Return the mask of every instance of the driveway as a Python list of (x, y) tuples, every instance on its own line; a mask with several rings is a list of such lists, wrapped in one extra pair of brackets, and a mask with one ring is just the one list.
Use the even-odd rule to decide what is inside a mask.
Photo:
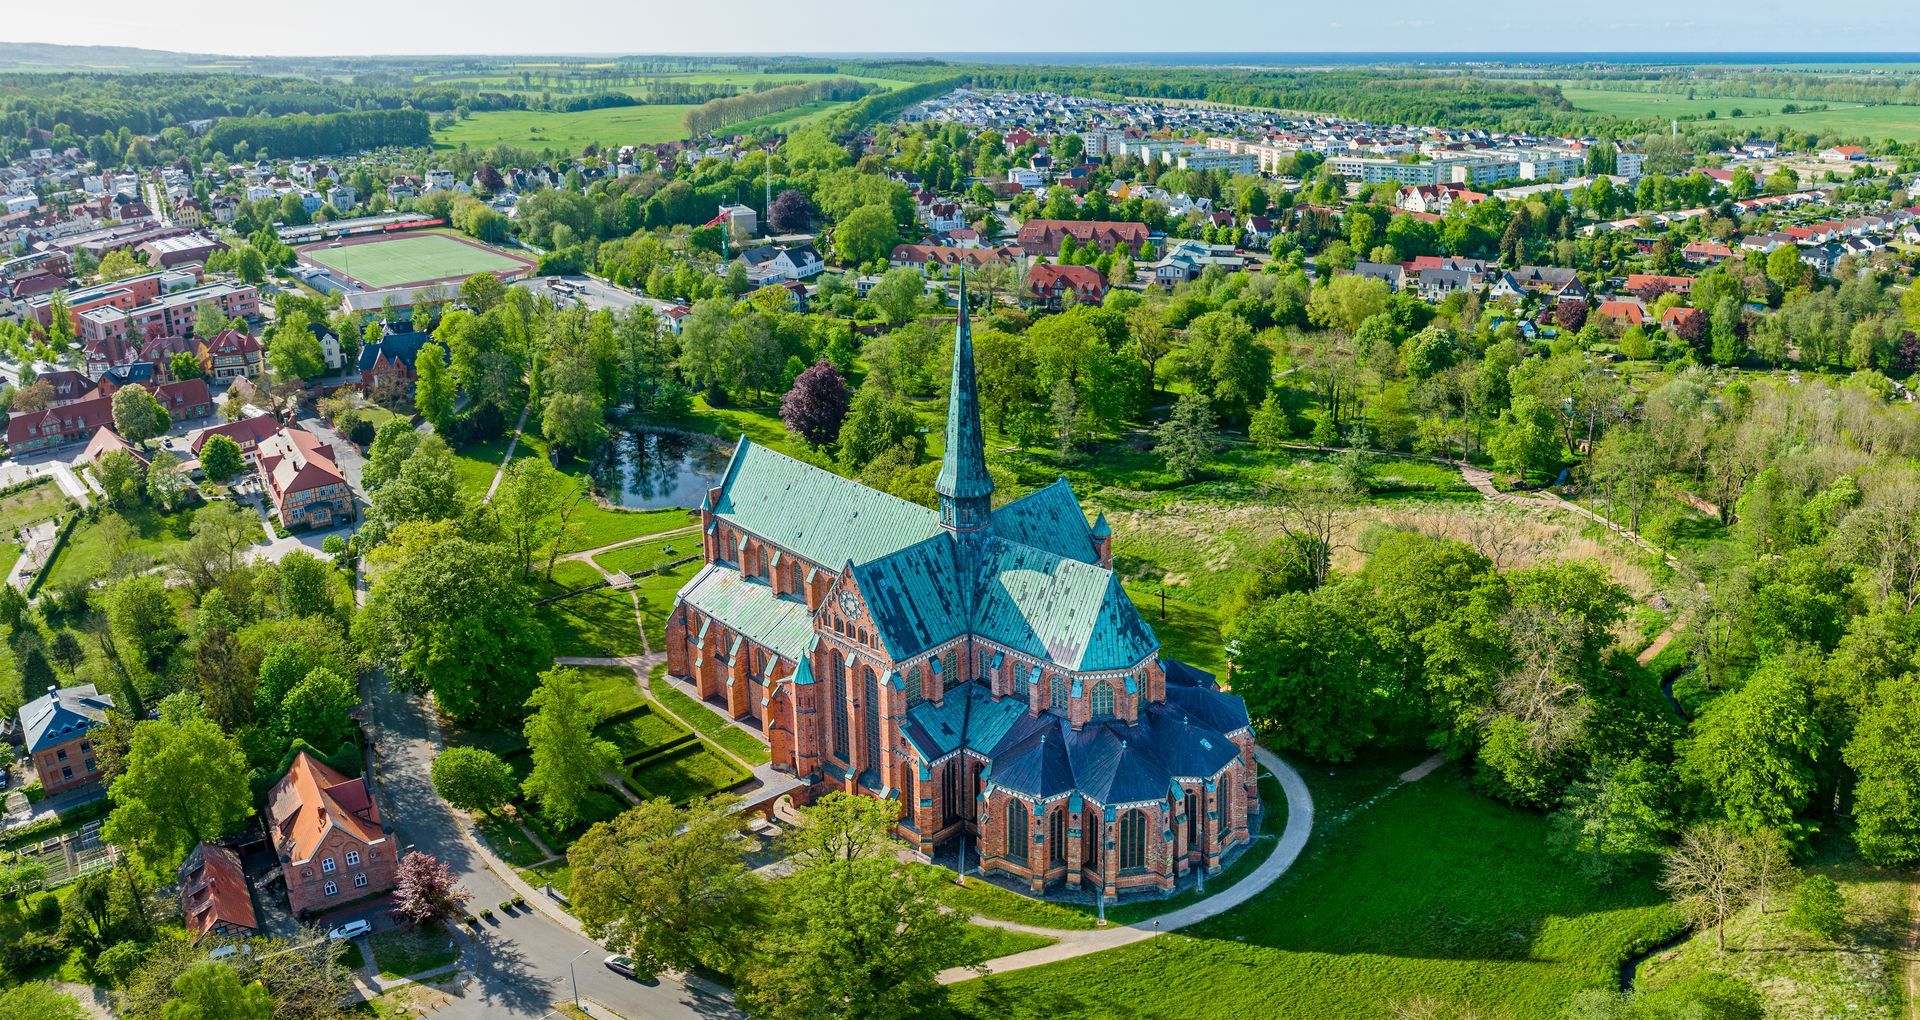
[[(739, 1016), (727, 1002), (667, 978), (648, 985), (613, 974), (601, 965), (607, 950), (533, 909), (485, 926), (476, 939), (463, 941), (462, 980), (451, 993), (454, 1001), (433, 1015), (448, 1018), (542, 1017), (554, 1002), (572, 999), (567, 965), (574, 960), (580, 995), (601, 1002), (631, 1020), (674, 1020)], [(475, 913), (516, 895), (492, 870), (466, 837), (466, 825), (432, 788), (429, 770), (438, 750), (434, 730), (418, 700), (390, 691), (384, 675), (376, 672), (367, 677), (365, 699), (370, 709), (370, 736), (375, 748), (373, 775), (401, 846), (433, 853), (446, 862), (470, 894), (469, 905)]]
[(298, 418), (298, 424), (318, 438), (332, 446), (335, 456), (335, 461), (356, 497), (356, 501), (364, 507), (366, 503), (366, 495), (362, 482), (365, 459), (358, 447), (321, 418), (309, 413)]

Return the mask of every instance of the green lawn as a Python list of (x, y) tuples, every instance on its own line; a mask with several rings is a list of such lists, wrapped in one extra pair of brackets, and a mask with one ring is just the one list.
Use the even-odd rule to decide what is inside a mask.
[(678, 140), (685, 137), (684, 119), (692, 104), (665, 104), (611, 108), (568, 113), (518, 110), (478, 112), (434, 134), (435, 147), (454, 148), (464, 145), (478, 150), (502, 143), (537, 150), (551, 148), (577, 153), (589, 143), (597, 143), (603, 148), (614, 148), (626, 144), (651, 144)]
[(967, 927), (965, 936), (969, 942), (981, 949), (985, 958), (989, 960), (1055, 944), (1059, 939), (1047, 936), (1004, 929), (990, 926), (974, 924)]
[(457, 481), (462, 499), (469, 504), (477, 503), (484, 498), (503, 460), (510, 437), (501, 438), (463, 445), (454, 454)]
[(1871, 1020), (1906, 1020), (1908, 1014), (1900, 976), (1907, 956), (1902, 947), (1909, 923), (1914, 874), (1908, 870), (1872, 867), (1858, 860), (1844, 835), (1823, 836), (1805, 871), (1833, 878), (1846, 903), (1847, 930), (1834, 940), (1798, 931), (1785, 923), (1792, 898), (1791, 888), (1774, 895), (1763, 912), (1759, 903), (1749, 905), (1727, 925), (1728, 952), (1718, 952), (1712, 932), (1701, 932), (1641, 965), (1638, 988), (1653, 994), (1707, 972), (1730, 976), (1757, 990), (1765, 1001), (1766, 1017), (1782, 1020), (1814, 1020), (1842, 1016)]
[(158, 561), (173, 547), (190, 539), (194, 507), (167, 514), (148, 506), (138, 506), (124, 511), (102, 510), (98, 520), (78, 523), (47, 569), (45, 585), (55, 587), (99, 579), (106, 574), (114, 554), (102, 532), (102, 525), (117, 516), (133, 527), (134, 538), (125, 549), (127, 557), (140, 561)]
[(917, 864), (918, 868), (937, 870), (946, 881), (940, 888), (940, 900), (955, 910), (996, 920), (1059, 929), (1090, 930), (1096, 926), (1094, 917), (1065, 905), (1025, 896), (980, 879), (969, 877), (963, 885), (952, 884), (952, 868), (929, 864)]
[(599, 712), (600, 719), (610, 719), (645, 705), (645, 697), (640, 691), (634, 671), (624, 666), (579, 666), (574, 668), (586, 677), (589, 691), (589, 700)]
[(727, 790), (751, 778), (746, 771), (703, 744), (694, 743), (655, 758), (627, 774), (628, 785), (641, 800), (664, 797), (677, 803), (685, 803), (702, 796)]
[(1396, 790), (1342, 821), (1343, 814), (1382, 789), (1400, 762), (1306, 770), (1317, 799), (1318, 830), (1298, 864), (1275, 885), (1236, 911), (1171, 936), (1059, 964), (968, 982), (954, 988), (956, 1006), (975, 1017), (1183, 1017), (1387, 1018), (1397, 1005), (1428, 995), (1450, 1016), (1468, 1007), (1485, 1016), (1556, 1017), (1576, 989), (1612, 986), (1621, 961), (1637, 947), (1655, 944), (1680, 929), (1678, 920), (1646, 876), (1604, 888), (1588, 885), (1546, 850), (1547, 821), (1491, 802), (1446, 769)]
[(649, 679), (649, 692), (654, 699), (715, 743), (751, 765), (764, 764), (772, 760), (767, 746), (751, 734), (739, 729), (708, 708), (669, 684), (665, 679), (665, 664), (660, 664)]
[[(552, 638), (554, 655), (558, 657), (613, 657), (641, 654), (644, 650), (631, 596), (627, 592), (601, 588), (533, 608), (534, 614), (547, 628)], [(604, 580), (591, 565), (577, 561), (563, 561), (556, 564), (551, 581), (540, 583), (535, 590), (544, 598)]]
[[(1729, 132), (1749, 131), (1762, 127), (1784, 127), (1803, 132), (1840, 134), (1911, 141), (1920, 138), (1920, 106), (1898, 105), (1869, 105), (1748, 97), (1706, 95), (1709, 86), (1697, 89), (1691, 100), (1684, 93), (1646, 92), (1578, 87), (1571, 83), (1563, 86), (1562, 94), (1580, 110), (1627, 118), (1704, 118), (1709, 109), (1717, 114), (1716, 123), (1725, 123)], [(1829, 109), (1788, 114), (1779, 112), (1782, 105), (1796, 101), (1800, 106), (1827, 105)], [(1744, 112), (1741, 118), (1730, 116), (1736, 106)]]
[(504, 272), (524, 268), (524, 262), (480, 245), (440, 233), (421, 233), (335, 247), (319, 246), (302, 250), (302, 257), (375, 288), (393, 287), (489, 272)]
[(544, 885), (550, 884), (563, 896), (567, 895), (570, 887), (571, 865), (563, 859), (544, 865), (520, 870), (519, 874), (531, 885), (538, 889)]
[(648, 707), (644, 707), (596, 728), (595, 735), (612, 743), (619, 748), (623, 760), (630, 761), (648, 752), (691, 736), (689, 732), (668, 718)]
[(665, 623), (672, 611), (678, 592), (705, 566), (700, 560), (664, 570), (637, 580), (631, 591), (639, 601), (642, 615), (642, 624), (647, 640), (652, 648), (659, 650), (665, 649)]
[(631, 575), (657, 568), (674, 561), (701, 554), (700, 536), (697, 530), (690, 529), (677, 534), (622, 547), (595, 555), (594, 562), (606, 571)]
[(537, 864), (548, 856), (536, 846), (518, 823), (504, 815), (480, 815), (475, 828), (492, 851), (512, 866), (521, 867)]
[(1127, 584), (1125, 589), (1130, 599), (1160, 639), (1163, 654), (1224, 678), (1226, 665), (1220, 619), (1213, 609), (1169, 595), (1164, 600), (1166, 618), (1161, 619), (1162, 603), (1159, 585)]
[(588, 793), (582, 816), (566, 827), (557, 826), (530, 803), (523, 801), (514, 802), (527, 825), (537, 832), (545, 843), (557, 853), (563, 855), (569, 847), (595, 823), (611, 820), (632, 806), (626, 799), (605, 788), (598, 788)]
[(0, 498), (0, 536), (12, 537), (22, 528), (50, 519), (68, 510), (73, 505), (51, 478), (43, 478), (33, 482), (25, 488)]
[(447, 932), (439, 925), (417, 930), (401, 928), (378, 933), (368, 937), (369, 946), (383, 978), (401, 978), (446, 966), (457, 960), (457, 950), (453, 948)]

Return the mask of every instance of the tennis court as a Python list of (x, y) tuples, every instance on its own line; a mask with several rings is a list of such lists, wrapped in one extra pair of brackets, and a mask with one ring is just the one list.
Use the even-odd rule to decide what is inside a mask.
[(341, 242), (337, 245), (318, 244), (302, 249), (300, 254), (307, 259), (369, 288), (385, 288), (464, 278), (482, 272), (504, 272), (526, 269), (528, 262), (445, 234), (428, 233)]

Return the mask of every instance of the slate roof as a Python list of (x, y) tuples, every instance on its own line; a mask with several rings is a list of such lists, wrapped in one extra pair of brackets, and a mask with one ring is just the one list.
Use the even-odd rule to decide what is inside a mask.
[(835, 571), (848, 562), (864, 563), (892, 553), (934, 535), (939, 529), (937, 513), (752, 443), (743, 436), (720, 483), (722, 491), (715, 513), (749, 532)]
[(964, 684), (947, 692), (940, 703), (923, 702), (909, 709), (901, 725), (901, 732), (929, 764), (964, 748), (986, 756), (1026, 714), (1026, 704), (1016, 698), (994, 699), (988, 685), (976, 681)]
[(810, 613), (804, 602), (780, 596), (767, 584), (756, 579), (743, 577), (737, 570), (710, 563), (683, 590), (680, 597), (691, 606), (705, 613), (747, 639), (771, 649), (788, 659), (801, 659), (805, 650), (814, 638)]
[(99, 692), (93, 683), (52, 690), (20, 708), (19, 713), (26, 751), (33, 753), (75, 739), (103, 720), (107, 711), (115, 705), (112, 696)]
[[(1117, 719), (1092, 720), (1076, 733), (1067, 720), (1051, 712), (1028, 716), (1018, 699), (1002, 699), (1022, 714), (989, 752), (994, 764), (990, 779), (996, 785), (1040, 800), (1077, 790), (1104, 806), (1164, 799), (1175, 780), (1198, 780), (1214, 777), (1240, 754), (1238, 746), (1221, 730), (1208, 725), (1180, 703), (1142, 704), (1137, 723), (1131, 726)], [(1207, 691), (1214, 698), (1237, 701), (1228, 695)]]
[(403, 332), (384, 335), (378, 341), (362, 346), (359, 351), (356, 366), (357, 370), (364, 372), (373, 369), (377, 362), (384, 358), (388, 362), (399, 362), (409, 366), (414, 365), (421, 347), (432, 338), (429, 334), (421, 332)]

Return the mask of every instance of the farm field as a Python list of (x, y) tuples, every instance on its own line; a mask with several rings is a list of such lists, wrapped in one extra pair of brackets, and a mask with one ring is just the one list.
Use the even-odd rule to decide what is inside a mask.
[(301, 249), (300, 256), (375, 289), (470, 276), (482, 272), (501, 272), (524, 268), (526, 262), (441, 233), (423, 233), (337, 247), (321, 245)]
[[(1829, 104), (1829, 109), (1785, 114), (1778, 111), (1793, 100), (1767, 98), (1707, 95), (1697, 92), (1693, 99), (1681, 94), (1583, 88), (1566, 82), (1561, 91), (1580, 110), (1628, 118), (1698, 118), (1710, 111), (1734, 125), (1785, 127), (1808, 132), (1842, 134), (1913, 141), (1920, 138), (1920, 106)], [(1734, 106), (1745, 111), (1741, 118), (1730, 117)]]
[(1054, 965), (973, 980), (954, 987), (958, 1011), (973, 1017), (1208, 1017), (1283, 1016), (1296, 1020), (1383, 1018), (1421, 997), (1437, 1004), (1436, 1016), (1472, 1007), (1479, 1016), (1557, 1017), (1574, 991), (1616, 983), (1620, 964), (1635, 949), (1654, 944), (1678, 931), (1680, 922), (1646, 874), (1605, 887), (1588, 884), (1547, 852), (1548, 821), (1492, 802), (1447, 767), (1414, 784), (1389, 786), (1411, 756), (1386, 754), (1351, 765), (1303, 768), (1316, 800), (1316, 832), (1301, 860), (1276, 884), (1236, 911), (1176, 934)]
[[(735, 84), (748, 88), (844, 78), (890, 88), (911, 84), (906, 81), (861, 75), (812, 72), (780, 73), (711, 71), (647, 76), (671, 83), (694, 85)], [(521, 65), (535, 77), (530, 87), (523, 85), (518, 73), (510, 73), (434, 76), (420, 80), (422, 85), (476, 85), (488, 90), (514, 94), (539, 94), (547, 91), (539, 77), (547, 73), (564, 74), (568, 68), (559, 68), (549, 65)], [(643, 97), (650, 90), (644, 85), (616, 85), (604, 90)], [(591, 91), (603, 91), (596, 85)]]

